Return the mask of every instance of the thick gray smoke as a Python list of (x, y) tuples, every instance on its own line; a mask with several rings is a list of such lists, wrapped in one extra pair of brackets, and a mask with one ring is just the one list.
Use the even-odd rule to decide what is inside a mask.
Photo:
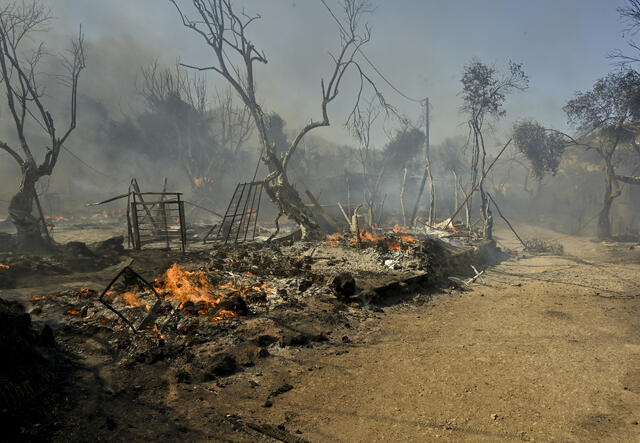
[[(611, 69), (603, 55), (621, 44), (615, 4), (592, 5), (588, 18), (571, 16), (582, 2), (548, 3), (517, 7), (499, 2), (480, 5), (475, 2), (459, 2), (454, 12), (441, 4), (427, 6), (421, 2), (406, 2), (401, 9), (388, 2), (381, 2), (372, 17), (373, 37), (366, 53), (395, 84), (416, 97), (431, 96), (431, 135), (439, 217), (446, 217), (456, 205), (452, 169), (468, 187), (468, 156), (465, 117), (460, 114), (460, 79), (463, 65), (475, 55), (501, 68), (508, 57), (522, 62), (531, 80), (530, 91), (510, 97), (506, 104), (507, 118), (488, 133), (487, 141), (492, 153), (509, 137), (513, 121), (536, 117), (542, 124), (567, 130), (561, 107), (576, 89), (588, 89), (595, 79)], [(48, 33), (38, 35), (46, 40), (50, 53), (62, 52), (80, 22), (86, 34), (87, 68), (80, 81), (78, 127), (69, 140), (51, 179), (43, 179), (39, 190), (44, 196), (45, 212), (76, 211), (86, 203), (124, 192), (131, 177), (137, 177), (144, 189), (158, 189), (167, 176), (170, 189), (194, 194), (193, 183), (178, 158), (161, 149), (154, 140), (171, 138), (170, 131), (159, 126), (154, 137), (141, 136), (141, 120), (150, 110), (140, 92), (141, 69), (155, 63), (171, 69), (177, 60), (206, 65), (211, 55), (201, 41), (181, 26), (173, 6), (162, 0), (87, 2), (83, 0), (48, 0), (56, 17)], [(265, 51), (270, 63), (257, 69), (258, 91), (267, 113), (277, 113), (282, 119), (282, 134), (285, 139), (311, 119), (319, 117), (320, 78), (328, 76), (331, 61), (326, 51), (335, 51), (339, 42), (334, 22), (319, 2), (265, 1), (244, 1), (247, 11), (258, 11), (263, 17), (252, 30), (255, 42)], [(546, 177), (541, 184), (530, 178), (525, 162), (514, 153), (507, 153), (491, 179), (491, 189), (510, 215), (534, 214), (537, 220), (569, 231), (576, 223), (567, 221), (572, 213), (585, 222), (598, 208), (602, 184), (597, 162), (586, 162), (580, 171), (579, 158), (568, 158), (560, 167), (557, 177)], [(365, 194), (356, 142), (343, 126), (355, 98), (356, 84), (348, 78), (338, 99), (330, 108), (331, 127), (313, 132), (305, 139), (291, 164), (291, 177), (300, 191), (311, 188), (323, 204), (361, 202)], [(424, 168), (422, 149), (407, 159), (393, 158), (380, 183), (379, 198), (387, 196), (385, 208), (397, 217), (404, 166), (408, 169), (405, 200), (412, 209)], [(237, 155), (237, 167), (216, 190), (211, 203), (223, 208), (236, 182), (251, 179), (257, 162), (258, 141), (252, 136)], [(41, 81), (47, 85), (47, 100), (58, 127), (66, 126), (68, 97), (52, 75), (61, 68), (52, 56), (43, 61)], [(5, 218), (7, 202), (19, 183), (19, 169), (10, 157), (0, 152), (0, 219)], [(380, 165), (399, 122), (391, 121), (376, 127), (372, 145)], [(420, 104), (405, 101), (374, 75), (388, 99), (412, 120), (420, 120)], [(15, 144), (15, 133), (4, 103), (0, 101), (0, 138)], [(227, 87), (212, 73), (206, 74), (210, 108), (214, 93)], [(40, 159), (47, 140), (38, 137), (39, 127), (29, 129)], [(592, 37), (593, 14), (609, 37)], [(631, 197), (620, 200), (620, 210), (634, 213)], [(526, 14), (530, 24), (522, 28), (521, 15)], [(548, 213), (563, 214), (550, 220)], [(566, 36), (567, 25), (575, 31)]]

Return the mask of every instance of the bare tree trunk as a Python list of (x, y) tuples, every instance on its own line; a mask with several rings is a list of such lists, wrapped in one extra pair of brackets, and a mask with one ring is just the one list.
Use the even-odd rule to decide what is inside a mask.
[(413, 226), (418, 212), (422, 196), (428, 175), (428, 171), (426, 167), (420, 184), (418, 195), (411, 217), (410, 222), (410, 226)]
[(493, 221), (492, 212), (490, 206), (490, 202), (488, 198), (487, 194), (484, 189), (482, 183), (481, 183), (479, 188), (481, 197), (481, 208), (483, 219), (483, 238), (488, 239), (492, 239), (493, 225)]
[[(35, 2), (12, 2), (0, 9), (0, 82), (6, 96), (6, 105), (12, 118), (20, 148), (20, 153), (0, 139), (0, 149), (10, 154), (20, 167), (22, 176), (18, 190), (9, 203), (9, 217), (17, 230), (17, 249), (32, 252), (44, 252), (51, 251), (54, 245), (48, 234), (34, 185), (41, 177), (52, 174), (62, 146), (76, 126), (78, 78), (85, 65), (83, 43), (83, 36), (81, 28), (77, 39), (72, 40), (71, 57), (61, 60), (68, 73), (58, 76), (61, 82), (70, 88), (70, 122), (65, 132), (57, 132), (53, 118), (42, 100), (46, 95), (36, 81), (42, 76), (37, 66), (44, 53), (44, 42), (34, 45), (35, 49), (26, 59), (19, 55), (22, 51), (21, 42), (32, 40), (31, 36), (47, 30), (46, 24), (52, 19), (47, 9)], [(46, 148), (44, 159), (38, 164), (35, 159), (25, 129), (27, 118), (33, 119), (42, 129), (50, 144)], [(34, 200), (37, 204), (40, 218), (35, 218), (32, 212)]]
[[(459, 183), (459, 188), (465, 198), (465, 222), (467, 229), (471, 229), (470, 209), (470, 205), (469, 204), (470, 198), (464, 189), (461, 183)], [(452, 225), (457, 214), (455, 210), (454, 212), (454, 214), (451, 221)], [(457, 208), (460, 208), (457, 203), (456, 202)]]
[(468, 201), (465, 205), (465, 210), (466, 226), (469, 231), (471, 230), (471, 219), (470, 212), (471, 214), (469, 202)]
[(265, 180), (265, 190), (271, 199), (278, 207), (280, 213), (285, 215), (296, 222), (300, 227), (303, 239), (312, 239), (318, 237), (321, 231), (317, 222), (310, 209), (306, 207), (297, 191), (289, 182), (285, 174), (276, 173), (274, 179), (270, 180)]
[(605, 158), (606, 165), (605, 176), (605, 189), (603, 207), (598, 216), (597, 233), (597, 238), (601, 240), (611, 239), (611, 228), (610, 211), (614, 200), (621, 194), (621, 190), (617, 182), (614, 169), (610, 159)]
[(42, 231), (39, 218), (34, 217), (33, 212), (33, 205), (36, 194), (35, 185), (39, 177), (36, 167), (26, 162), (23, 168), (21, 182), (18, 191), (12, 198), (9, 205), (9, 217), (11, 221), (17, 229), (17, 246), (19, 250), (38, 252), (47, 252), (52, 250), (53, 244), (44, 237)]
[(407, 174), (407, 168), (404, 168), (404, 173), (403, 178), (400, 195), (400, 202), (402, 213), (402, 220), (403, 226), (406, 226), (406, 214), (404, 202), (404, 197), (406, 184)]
[(425, 135), (425, 154), (426, 170), (429, 179), (430, 195), (428, 222), (429, 226), (433, 226), (435, 219), (435, 191), (434, 182), (431, 169), (430, 152), (430, 142), (429, 107), (429, 99), (425, 98), (425, 116), (426, 120)]
[[(453, 211), (454, 211), (458, 208), (459, 202), (458, 180), (458, 179), (457, 175), (454, 169), (451, 170), (454, 180), (454, 206)], [(452, 223), (456, 221), (452, 220)]]
[[(303, 203), (299, 195), (287, 178), (287, 167), (291, 158), (307, 133), (317, 128), (329, 126), (328, 104), (338, 96), (342, 78), (347, 70), (352, 69), (360, 76), (361, 86), (354, 107), (347, 121), (354, 127), (360, 127), (361, 109), (359, 105), (362, 89), (366, 84), (374, 90), (376, 98), (385, 109), (390, 109), (373, 82), (361, 69), (356, 58), (361, 46), (370, 41), (370, 27), (360, 27), (360, 17), (369, 11), (363, 0), (345, 0), (344, 8), (346, 27), (336, 18), (340, 29), (341, 49), (336, 55), (332, 55), (333, 67), (328, 78), (320, 82), (322, 95), (320, 103), (322, 118), (313, 120), (303, 127), (282, 155), (277, 154), (277, 148), (286, 148), (271, 143), (265, 115), (256, 97), (256, 88), (254, 63), (267, 64), (266, 55), (256, 47), (248, 37), (247, 30), (250, 24), (259, 19), (259, 15), (250, 16), (244, 12), (236, 13), (232, 0), (201, 1), (192, 0), (193, 9), (199, 17), (191, 19), (186, 16), (176, 0), (170, 0), (177, 10), (183, 25), (199, 34), (213, 52), (214, 58), (213, 65), (202, 67), (183, 64), (184, 66), (202, 71), (215, 71), (227, 81), (241, 98), (251, 114), (259, 134), (262, 146), (261, 158), (270, 170), (264, 181), (266, 192), (278, 208), (280, 214), (285, 214), (300, 225), (304, 239), (320, 235), (320, 228), (312, 213)], [(236, 55), (230, 58), (229, 53)]]

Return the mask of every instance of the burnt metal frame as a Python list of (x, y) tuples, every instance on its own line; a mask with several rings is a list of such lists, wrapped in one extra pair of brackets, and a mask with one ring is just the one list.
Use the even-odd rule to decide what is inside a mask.
[[(132, 329), (134, 333), (137, 333), (140, 328), (146, 323), (146, 317), (142, 322), (138, 329), (134, 326), (132, 322), (127, 319), (124, 315), (103, 299), (105, 295), (122, 274), (129, 272), (134, 276), (154, 293), (160, 303), (163, 299), (151, 284), (139, 274), (130, 267), (126, 265), (111, 281), (103, 291), (98, 299), (103, 305), (116, 314)], [(153, 313), (154, 309), (151, 310)]]
[[(181, 198), (182, 193), (158, 192), (139, 192), (134, 189), (138, 189), (137, 184), (132, 181), (132, 186), (133, 190), (129, 193), (128, 202), (128, 212), (127, 216), (129, 240), (128, 244), (137, 250), (141, 250), (142, 244), (140, 237), (140, 223), (148, 219), (153, 227), (152, 233), (155, 237), (164, 234), (164, 239), (166, 242), (167, 249), (170, 249), (170, 240), (167, 222), (167, 205), (177, 205), (178, 219), (180, 225), (179, 236), (181, 244), (181, 249), (184, 254), (186, 247), (187, 240), (184, 207), (184, 202)], [(162, 220), (155, 220), (151, 212), (157, 204), (160, 209)], [(160, 196), (160, 200), (153, 202), (145, 202), (143, 195), (153, 195)], [(146, 216), (141, 221), (138, 216), (138, 207), (141, 206), (146, 213)], [(172, 200), (165, 200), (167, 196), (175, 198)]]
[[(242, 242), (246, 242), (252, 222), (253, 220), (253, 227), (251, 239), (255, 238), (257, 226), (257, 222), (264, 182), (257, 182), (239, 183), (236, 187), (223, 218), (219, 226), (216, 238), (221, 240), (223, 236), (225, 245), (235, 231), (234, 243)], [(256, 195), (258, 200), (256, 205)], [(237, 228), (234, 230), (237, 222)]]

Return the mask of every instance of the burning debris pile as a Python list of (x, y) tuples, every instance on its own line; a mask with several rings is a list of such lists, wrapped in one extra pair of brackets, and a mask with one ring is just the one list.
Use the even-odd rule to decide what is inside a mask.
[[(141, 333), (157, 338), (187, 336), (195, 332), (206, 335), (217, 328), (216, 323), (238, 317), (267, 315), (280, 306), (289, 306), (305, 302), (314, 297), (337, 297), (348, 303), (365, 304), (380, 301), (380, 296), (399, 282), (409, 281), (423, 287), (444, 280), (446, 270), (471, 257), (471, 249), (455, 248), (440, 240), (414, 235), (397, 226), (384, 235), (366, 231), (360, 232), (359, 242), (353, 235), (335, 234), (323, 241), (310, 243), (300, 242), (287, 246), (274, 244), (245, 244), (218, 248), (214, 251), (187, 254), (181, 262), (176, 261), (162, 267), (145, 267), (143, 262), (125, 267), (100, 294), (97, 288), (64, 291), (60, 293), (33, 297), (31, 301), (39, 312), (61, 311), (66, 321), (76, 326), (109, 327), (126, 334)], [(353, 288), (345, 292), (342, 283), (336, 285), (337, 281), (351, 281)]]
[[(149, 284), (130, 268), (124, 269), (122, 282), (112, 286), (101, 296), (101, 301), (117, 313), (135, 330), (142, 328), (152, 329), (160, 336), (157, 319), (168, 315), (163, 324), (162, 329), (173, 326), (178, 332), (185, 332), (199, 327), (201, 323), (220, 321), (248, 313), (245, 298), (254, 302), (266, 299), (266, 286), (263, 282), (253, 280), (248, 276), (233, 276), (219, 271), (215, 268), (188, 270), (174, 262), (163, 274), (156, 278), (153, 284)], [(128, 315), (141, 319), (137, 328), (121, 313), (126, 311)]]
[[(138, 389), (164, 399), (166, 387), (157, 387), (159, 379), (168, 380), (172, 386), (192, 386), (214, 392), (237, 380), (249, 380), (258, 369), (289, 362), (302, 347), (317, 347), (324, 352), (348, 352), (342, 348), (376, 324), (382, 307), (410, 297), (424, 297), (435, 284), (445, 284), (450, 271), (473, 260), (477, 250), (472, 246), (461, 247), (396, 226), (387, 230), (361, 231), (358, 237), (347, 232), (316, 241), (249, 243), (223, 245), (184, 253), (151, 249), (128, 252), (129, 260), (100, 273), (100, 281), (111, 282), (35, 294), (30, 297), (28, 312), (36, 323), (49, 323), (55, 332), (57, 348), (77, 363), (69, 363), (68, 373), (83, 372), (81, 365), (97, 359), (101, 366), (106, 360), (120, 393)], [(75, 391), (73, 381), (63, 382), (64, 394)], [(16, 266), (15, 260), (0, 268), (0, 273)]]
[(346, 240), (350, 241), (351, 245), (355, 247), (362, 248), (374, 247), (382, 251), (389, 250), (404, 250), (412, 248), (417, 243), (417, 237), (407, 233), (407, 228), (395, 225), (391, 233), (387, 235), (381, 235), (371, 231), (363, 230), (359, 232), (359, 236), (355, 234), (350, 234), (345, 238), (344, 234), (340, 232), (327, 236), (326, 240), (332, 246), (338, 246), (342, 241)]

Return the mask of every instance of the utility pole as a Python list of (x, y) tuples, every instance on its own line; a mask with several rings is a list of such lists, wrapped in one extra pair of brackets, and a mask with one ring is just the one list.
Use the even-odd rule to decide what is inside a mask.
[(429, 99), (428, 97), (424, 99), (425, 111), (425, 170), (421, 182), (417, 200), (410, 221), (410, 226), (413, 226), (424, 190), (427, 178), (429, 178), (430, 188), (430, 194), (429, 215), (428, 222), (429, 226), (432, 226), (435, 218), (435, 191), (433, 179), (431, 171), (430, 156), (430, 145), (429, 138), (430, 134), (429, 109)]
[(434, 182), (431, 169), (430, 156), (430, 129), (429, 106), (429, 100), (428, 96), (425, 100), (425, 155), (426, 169), (428, 174), (430, 187), (430, 192), (429, 215), (428, 222), (429, 226), (433, 226), (435, 219), (435, 207), (436, 203), (435, 198), (435, 191)]

